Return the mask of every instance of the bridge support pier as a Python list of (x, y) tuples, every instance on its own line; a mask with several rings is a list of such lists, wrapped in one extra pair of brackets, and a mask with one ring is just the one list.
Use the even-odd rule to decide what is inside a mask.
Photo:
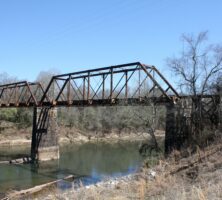
[(184, 114), (184, 111), (179, 105), (169, 104), (167, 105), (166, 106), (166, 118), (165, 137), (165, 153), (166, 155), (170, 153), (171, 151), (175, 149), (179, 150), (185, 143), (188, 140), (189, 136), (189, 126), (187, 118)]
[(44, 161), (53, 160), (59, 159), (59, 155), (58, 134), (57, 113), (57, 108), (51, 107), (44, 107), (40, 108), (34, 107), (33, 118), (32, 142), (31, 147), (31, 154), (32, 160)]

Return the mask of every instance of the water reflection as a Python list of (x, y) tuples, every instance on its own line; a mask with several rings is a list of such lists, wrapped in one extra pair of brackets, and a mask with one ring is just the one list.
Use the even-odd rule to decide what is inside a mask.
[[(0, 165), (0, 192), (3, 192), (9, 189), (17, 189), (26, 188), (47, 182), (72, 174), (78, 177), (84, 177), (80, 180), (85, 184), (94, 183), (111, 176), (121, 176), (136, 171), (141, 164), (142, 158), (138, 152), (138, 143), (119, 143), (114, 145), (102, 143), (98, 144), (87, 143), (82, 145), (71, 145), (61, 148), (60, 160), (52, 162), (41, 163), (36, 165), (32, 165), (28, 164), (24, 165)], [(0, 155), (16, 157), (16, 153), (12, 153), (12, 150), (7, 153), (2, 154), (0, 149)], [(58, 185), (63, 188), (70, 187), (70, 184), (62, 184)], [(23, 154), (28, 153), (29, 149), (22, 151)]]

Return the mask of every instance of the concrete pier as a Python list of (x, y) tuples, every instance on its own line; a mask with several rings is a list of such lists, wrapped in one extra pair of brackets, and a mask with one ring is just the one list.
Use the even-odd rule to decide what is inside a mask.
[(35, 106), (33, 116), (33, 124), (32, 139), (31, 154), (32, 160), (44, 161), (53, 160), (59, 159), (59, 155), (58, 134), (57, 113), (57, 108), (52, 107), (48, 107), (36, 108)]
[(188, 118), (189, 118), (184, 111), (184, 110), (181, 106), (172, 104), (168, 104), (166, 107), (166, 118), (165, 137), (165, 154), (169, 154), (172, 150), (176, 149), (178, 150), (188, 141), (189, 137), (190, 130), (189, 129), (189, 122)]

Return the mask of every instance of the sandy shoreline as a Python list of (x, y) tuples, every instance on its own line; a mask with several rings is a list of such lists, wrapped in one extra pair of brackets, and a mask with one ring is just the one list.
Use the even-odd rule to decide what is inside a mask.
[[(95, 143), (99, 142), (108, 143), (115, 143), (123, 141), (142, 141), (149, 140), (150, 136), (146, 133), (140, 133), (136, 134), (132, 133), (128, 134), (124, 134), (124, 133), (120, 135), (118, 134), (112, 133), (105, 136), (89, 136), (91, 137), (78, 133), (72, 135), (71, 134), (65, 135), (67, 136), (62, 135), (59, 139), (59, 145), (62, 146), (72, 143), (83, 144), (89, 142)], [(0, 147), (18, 147), (20, 146), (27, 147), (31, 146), (31, 139), (20, 138), (22, 139), (17, 138), (13, 139), (13, 137), (9, 138), (8, 136), (6, 139), (1, 138), (0, 143)], [(164, 131), (157, 131), (156, 135), (158, 140), (159, 139), (164, 138)]]

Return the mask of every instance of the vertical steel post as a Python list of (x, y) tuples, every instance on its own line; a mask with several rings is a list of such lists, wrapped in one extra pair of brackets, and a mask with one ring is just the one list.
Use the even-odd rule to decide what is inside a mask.
[(16, 89), (15, 94), (15, 103), (17, 107), (18, 105), (18, 88), (16, 83), (16, 87), (15, 91)]
[(102, 88), (102, 98), (104, 101), (105, 95), (105, 74), (102, 75), (103, 80), (102, 85), (103, 83)]
[(138, 74), (139, 72), (139, 92), (138, 96), (139, 94), (139, 100), (141, 97), (141, 88), (140, 84), (141, 80), (141, 75), (140, 68)]
[(125, 75), (125, 99), (127, 99), (128, 95), (128, 73), (126, 70)]
[(71, 90), (71, 74), (68, 79), (67, 92), (67, 102), (69, 106), (71, 103), (71, 97), (70, 99), (71, 95), (71, 92), (70, 94)]
[(55, 93), (54, 95), (55, 89), (55, 80), (53, 78), (52, 87), (52, 99), (53, 105), (55, 100), (54, 97), (55, 99)]
[(86, 83), (86, 77), (84, 77), (83, 80), (83, 100), (85, 100), (85, 93), (86, 89), (85, 91)]
[[(155, 83), (153, 81), (153, 88), (154, 86), (153, 93), (153, 98), (155, 94)], [(155, 73), (153, 69), (153, 77), (155, 80)]]
[(33, 110), (33, 119), (32, 134), (31, 149), (31, 158), (33, 162), (36, 158), (37, 151), (36, 147), (37, 143), (36, 139), (37, 135), (37, 107), (34, 107)]
[(88, 72), (88, 78), (87, 91), (87, 99), (89, 102), (90, 94), (90, 72)]
[(112, 104), (113, 94), (113, 68), (111, 68), (110, 81), (110, 96), (111, 102)]

